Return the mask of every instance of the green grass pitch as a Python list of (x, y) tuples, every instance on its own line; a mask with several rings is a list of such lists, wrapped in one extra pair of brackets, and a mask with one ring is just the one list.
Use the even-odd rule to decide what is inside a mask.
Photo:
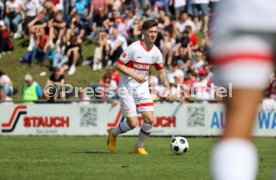
[[(152, 137), (146, 142), (146, 147), (150, 154), (147, 156), (143, 156), (131, 154), (131, 151), (136, 141), (136, 137), (119, 137), (118, 140), (116, 153), (111, 154), (107, 151), (106, 144), (106, 137), (8, 137), (0, 137), (0, 179), (83, 179), (92, 179), (99, 180), (103, 179), (122, 180), (151, 180), (155, 179), (164, 180), (184, 179), (191, 180), (200, 180), (211, 179), (209, 164), (209, 156), (211, 148), (215, 141), (215, 138), (188, 138), (190, 148), (188, 152), (182, 156), (178, 156), (171, 153), (169, 147), (170, 137)], [(255, 142), (258, 148), (259, 156), (259, 168), (258, 179), (263, 180), (267, 180), (272, 179), (276, 161), (276, 147), (275, 138), (255, 138)]]

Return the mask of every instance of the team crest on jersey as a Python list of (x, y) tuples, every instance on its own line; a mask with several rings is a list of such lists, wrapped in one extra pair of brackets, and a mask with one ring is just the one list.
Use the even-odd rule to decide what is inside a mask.
[(153, 64), (154, 63), (156, 62), (158, 57), (156, 56), (152, 56), (151, 60)]
[(122, 56), (124, 59), (127, 55), (125, 52), (123, 52)]

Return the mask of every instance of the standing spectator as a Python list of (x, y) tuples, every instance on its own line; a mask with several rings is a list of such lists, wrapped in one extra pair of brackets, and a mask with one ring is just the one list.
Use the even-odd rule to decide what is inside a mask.
[(32, 102), (38, 100), (42, 95), (42, 90), (40, 86), (37, 82), (33, 81), (33, 77), (29, 74), (26, 74), (24, 80), (26, 81), (23, 83), (22, 90), (23, 100), (27, 102), (24, 103), (30, 104), (34, 103)]
[(13, 95), (13, 83), (7, 74), (4, 73), (4, 72), (0, 70), (0, 85), (3, 89), (3, 90), (7, 96), (9, 96)]
[(14, 36), (14, 38), (18, 38), (20, 37), (20, 33), (18, 31), (18, 27), (19, 25), (22, 21), (22, 13), (21, 15), (22, 8), (22, 4), (20, 0), (10, 0), (6, 1), (6, 11), (5, 24), (7, 25), (8, 29), (10, 29), (12, 33), (10, 34)]

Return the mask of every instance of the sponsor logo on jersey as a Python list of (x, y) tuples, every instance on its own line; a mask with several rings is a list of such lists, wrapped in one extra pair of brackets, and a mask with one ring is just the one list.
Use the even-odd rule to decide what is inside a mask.
[(133, 65), (134, 69), (143, 70), (149, 70), (151, 66), (148, 64), (140, 64), (134, 63)]
[(122, 56), (124, 59), (127, 55), (125, 52), (123, 52)]

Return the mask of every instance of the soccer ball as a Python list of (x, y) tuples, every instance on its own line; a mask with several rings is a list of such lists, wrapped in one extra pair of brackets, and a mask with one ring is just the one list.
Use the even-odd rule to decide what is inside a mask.
[(173, 137), (171, 141), (170, 147), (172, 152), (177, 155), (182, 155), (188, 151), (189, 147), (189, 145), (187, 139), (183, 137)]

